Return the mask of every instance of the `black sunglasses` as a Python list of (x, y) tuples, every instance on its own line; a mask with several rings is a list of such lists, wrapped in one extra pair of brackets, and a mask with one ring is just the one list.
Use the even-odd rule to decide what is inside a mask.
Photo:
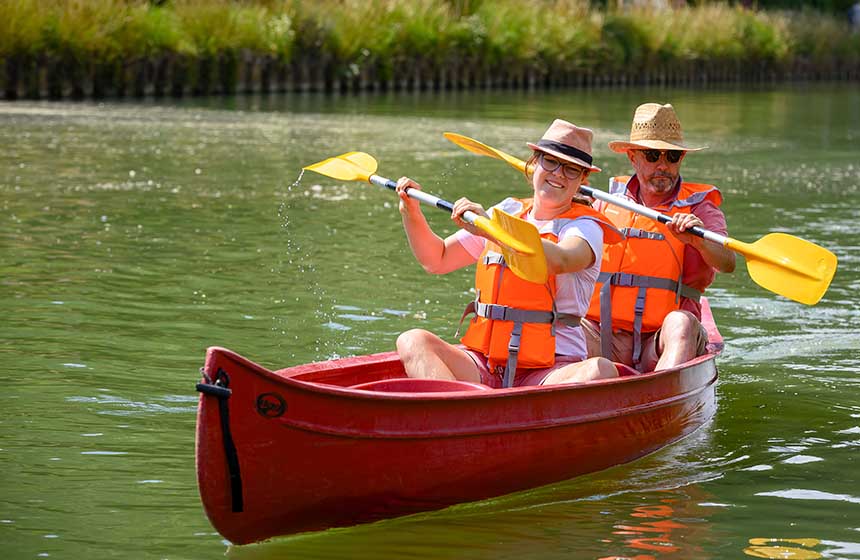
[(681, 150), (665, 150), (647, 149), (641, 151), (648, 162), (653, 163), (657, 162), (660, 158), (661, 154), (666, 154), (666, 160), (670, 163), (677, 163), (682, 157), (684, 152)]

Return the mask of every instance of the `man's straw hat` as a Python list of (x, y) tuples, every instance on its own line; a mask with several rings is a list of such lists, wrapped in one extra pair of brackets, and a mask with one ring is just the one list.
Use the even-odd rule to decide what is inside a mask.
[(592, 164), (592, 140), (593, 134), (590, 129), (578, 127), (571, 123), (557, 118), (547, 130), (537, 144), (527, 143), (530, 148), (550, 154), (560, 159), (583, 167), (593, 172), (600, 172), (602, 169)]
[(636, 108), (632, 124), (629, 141), (613, 141), (609, 143), (609, 148), (616, 152), (623, 153), (629, 150), (646, 149), (696, 151), (706, 149), (702, 147), (694, 148), (684, 146), (681, 125), (672, 104), (645, 103)]

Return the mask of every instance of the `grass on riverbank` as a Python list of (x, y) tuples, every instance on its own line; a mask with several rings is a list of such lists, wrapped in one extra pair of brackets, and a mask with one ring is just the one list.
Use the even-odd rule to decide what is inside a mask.
[(347, 79), (369, 69), (382, 79), (403, 68), (423, 67), (428, 72), (467, 64), (491, 72), (547, 74), (609, 69), (634, 74), (646, 67), (696, 63), (789, 65), (795, 63), (860, 65), (860, 34), (852, 32), (847, 23), (817, 12), (761, 12), (714, 3), (663, 11), (646, 10), (600, 11), (583, 0), (539, 0), (530, 3), (508, 0), (462, 2), (437, 0), (267, 0), (232, 2), (225, 0), (172, 0), (159, 7), (142, 0), (0, 0), (0, 59), (31, 57), (74, 61), (80, 64), (105, 64), (169, 55), (203, 58), (235, 57), (241, 52), (285, 62), (301, 61), (331, 65), (339, 77)]

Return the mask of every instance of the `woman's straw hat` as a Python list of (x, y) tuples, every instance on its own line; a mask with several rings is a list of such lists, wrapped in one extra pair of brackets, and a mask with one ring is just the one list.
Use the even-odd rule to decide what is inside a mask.
[(560, 119), (556, 119), (537, 143), (526, 143), (531, 149), (548, 153), (560, 159), (583, 167), (593, 172), (600, 172), (602, 169), (592, 164), (592, 140), (593, 134), (590, 129), (578, 127), (571, 123)]
[(629, 150), (646, 149), (696, 151), (706, 149), (702, 147), (694, 148), (684, 146), (681, 125), (672, 104), (645, 103), (636, 108), (632, 124), (629, 141), (613, 141), (609, 143), (609, 148), (616, 152), (623, 153)]

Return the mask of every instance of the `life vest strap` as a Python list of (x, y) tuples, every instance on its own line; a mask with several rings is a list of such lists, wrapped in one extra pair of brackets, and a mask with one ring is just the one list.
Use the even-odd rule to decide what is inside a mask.
[(645, 308), (645, 304), (647, 292), (647, 288), (643, 287), (639, 288), (634, 309), (633, 341), (632, 356), (633, 367), (638, 370), (641, 361), (642, 347), (641, 341), (643, 318)]
[(516, 371), (523, 323), (521, 322), (515, 322), (508, 345), (508, 357), (503, 378), (503, 388), (508, 388), (512, 387)]
[(626, 238), (638, 238), (643, 239), (658, 240), (662, 241), (666, 238), (662, 233), (644, 230), (637, 228), (622, 228), (621, 231)]
[(685, 284), (676, 281), (672, 279), (666, 278), (638, 275), (627, 273), (611, 273), (601, 272), (598, 277), (597, 282), (606, 285), (610, 285), (626, 287), (653, 288), (667, 290), (697, 302), (699, 301), (703, 294), (702, 292)]
[(483, 263), (486, 265), (501, 265), (505, 266), (506, 264), (503, 254), (491, 252), (487, 252), (483, 259)]
[(579, 326), (582, 317), (574, 314), (551, 311), (540, 311), (520, 309), (496, 304), (488, 304), (477, 302), (472, 302), (473, 306), (472, 312), (479, 316), (492, 320), (510, 321), (519, 323), (561, 324), (567, 326), (574, 327)]
[(528, 310), (500, 305), (483, 303), (472, 300), (465, 308), (460, 320), (460, 326), (468, 315), (473, 314), (490, 320), (507, 321), (518, 323), (527, 323), (550, 324), (554, 326), (559, 324), (570, 327), (580, 326), (581, 316), (573, 314), (554, 311), (546, 311)]

